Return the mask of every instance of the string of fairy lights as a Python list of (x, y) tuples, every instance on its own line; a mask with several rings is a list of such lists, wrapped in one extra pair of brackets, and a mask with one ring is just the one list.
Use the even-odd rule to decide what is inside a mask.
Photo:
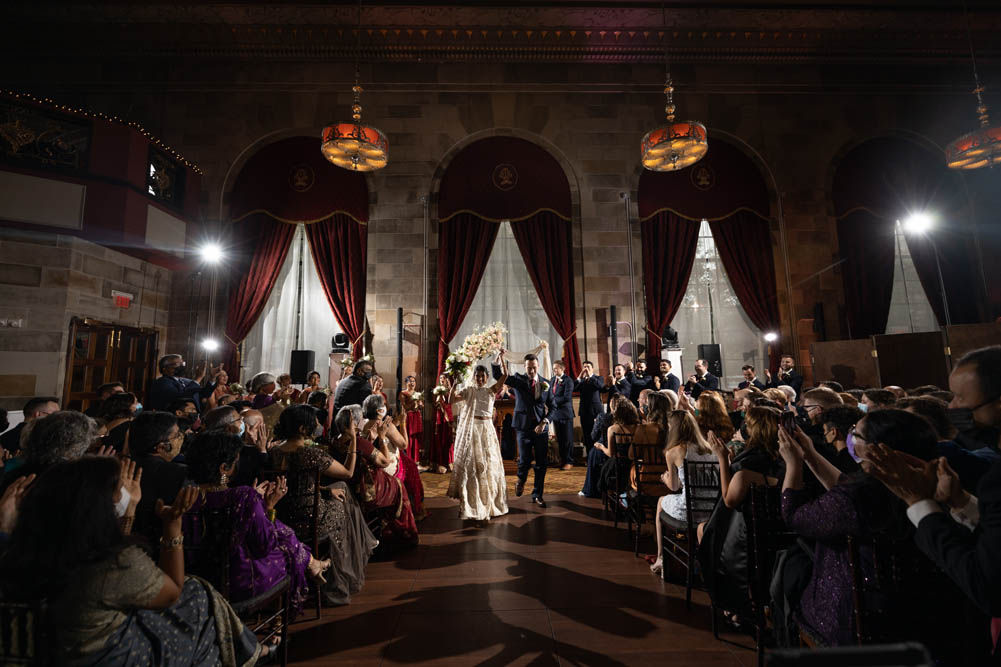
[(7, 90), (0, 90), (3, 96), (47, 107), (64, 112), (123, 125), (138, 132), (159, 149), (175, 158), (186, 167), (200, 175), (205, 173), (197, 165), (189, 161), (168, 145), (150, 133), (139, 123), (101, 112), (97, 112), (61, 104), (49, 98), (40, 98), (31, 94)]

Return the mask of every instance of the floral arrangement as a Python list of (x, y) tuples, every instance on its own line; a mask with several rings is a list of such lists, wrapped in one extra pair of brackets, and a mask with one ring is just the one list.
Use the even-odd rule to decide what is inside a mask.
[(234, 382), (229, 385), (229, 389), (230, 393), (235, 395), (242, 396), (247, 393), (246, 388), (242, 385), (236, 382)]
[(423, 401), (423, 393), (418, 391), (415, 391), (412, 395), (412, 399), (416, 402), (420, 402)]
[(447, 395), (449, 390), (445, 386), (441, 385), (436, 385), (432, 391), (432, 395), (436, 398), (442, 396)]
[(361, 357), (358, 361), (361, 362), (368, 362), (374, 364), (375, 360), (374, 356), (370, 353)]
[(348, 356), (343, 357), (339, 363), (343, 369), (353, 365), (355, 362), (352, 357)]
[(496, 354), (503, 348), (505, 337), (508, 332), (505, 325), (499, 321), (489, 325), (476, 327), (473, 333), (466, 337), (459, 349), (449, 355), (445, 361), (445, 373), (450, 376), (459, 380), (463, 380), (467, 378), (471, 366), (474, 361)]

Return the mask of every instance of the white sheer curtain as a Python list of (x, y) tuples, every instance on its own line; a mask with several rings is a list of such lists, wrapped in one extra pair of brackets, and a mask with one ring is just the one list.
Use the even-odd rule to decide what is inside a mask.
[(939, 329), (936, 317), (917, 274), (907, 243), (906, 235), (898, 222), (895, 231), (895, 246), (894, 275), (891, 301), (886, 330), (886, 334), (890, 334), (935, 331)]
[(764, 345), (760, 331), (750, 321), (736, 296), (716, 249), (708, 221), (702, 220), (700, 228), (695, 261), (682, 306), (670, 325), (679, 332), (679, 342), (683, 349), (684, 369), (674, 369), (679, 376), (685, 378), (693, 372), (693, 365), (698, 357), (698, 344), (719, 343), (723, 370), (722, 387), (734, 387), (743, 380), (741, 367), (746, 364), (753, 365), (762, 378), (766, 362)]
[[(299, 224), (293, 237), (288, 255), (261, 315), (244, 341), (241, 378), (248, 379), (258, 372), (269, 372), (277, 375), (288, 371), (292, 349), (314, 350), (317, 369), (326, 380), (331, 337), (341, 330), (326, 299), (305, 235), (304, 225)], [(295, 348), (297, 300), (301, 297), (303, 306), (299, 332), (299, 347)]]
[(551, 365), (545, 361), (562, 358), (562, 340), (545, 313), (519, 250), (509, 221), (500, 223), (500, 228), (482, 279), (472, 304), (455, 337), (449, 344), (453, 350), (479, 325), (487, 325), (497, 321), (503, 322), (508, 327), (507, 348), (512, 351), (509, 360), (512, 372), (523, 370), (522, 355), (533, 350), (544, 340), (548, 343), (550, 352), (545, 360), (540, 353), (540, 374), (551, 375)]

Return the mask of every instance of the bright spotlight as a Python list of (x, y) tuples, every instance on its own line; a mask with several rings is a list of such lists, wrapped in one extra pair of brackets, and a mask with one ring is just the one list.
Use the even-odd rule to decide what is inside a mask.
[(903, 227), (906, 232), (914, 234), (923, 234), (929, 231), (934, 225), (934, 220), (931, 215), (923, 212), (919, 212), (909, 215), (902, 223)]
[(216, 243), (207, 243), (199, 248), (199, 253), (203, 261), (209, 264), (218, 264), (224, 257), (224, 253), (222, 247)]
[(219, 349), (219, 344), (217, 340), (211, 339), (205, 339), (202, 343), (202, 348), (208, 352), (213, 352)]
[(764, 340), (770, 343), (775, 341), (778, 339), (778, 335), (773, 332), (769, 332), (764, 335)]

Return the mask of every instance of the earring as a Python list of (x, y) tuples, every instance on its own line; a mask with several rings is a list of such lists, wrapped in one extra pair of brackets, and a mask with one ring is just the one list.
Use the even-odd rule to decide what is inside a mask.
[(228, 486), (228, 482), (229, 480), (228, 476), (226, 473), (222, 473), (221, 476), (220, 481), (220, 485), (223, 486)]

